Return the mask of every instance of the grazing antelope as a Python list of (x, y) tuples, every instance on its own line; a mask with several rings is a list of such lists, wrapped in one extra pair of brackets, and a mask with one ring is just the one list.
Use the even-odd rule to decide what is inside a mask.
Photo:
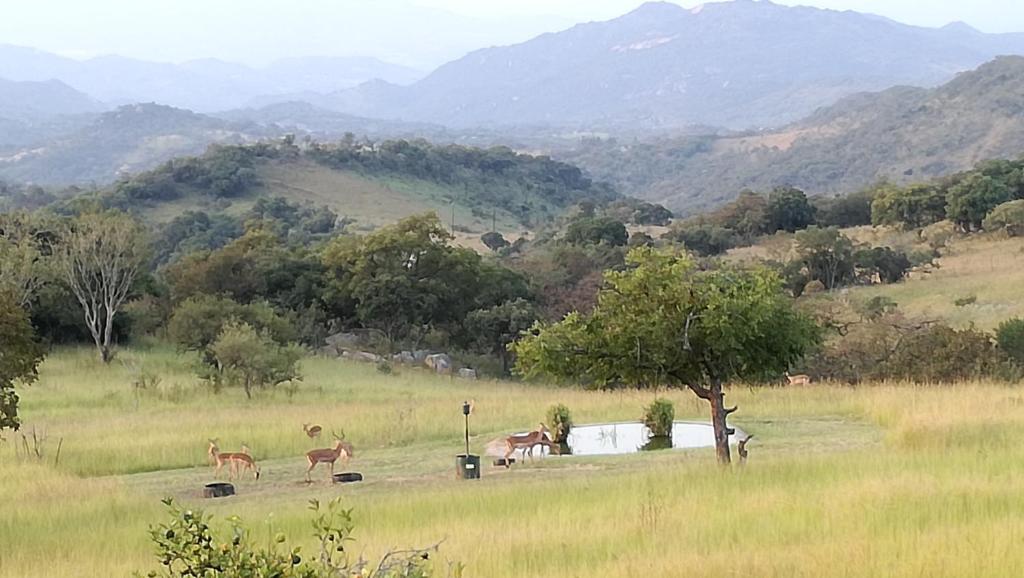
[(303, 430), (308, 437), (312, 439), (319, 437), (322, 431), (321, 426), (317, 425), (312, 425), (308, 423), (303, 423)]
[[(561, 455), (561, 445), (555, 442), (550, 437), (546, 436), (532, 446), (523, 449), (524, 455), (528, 453), (532, 461), (533, 458), (533, 450), (538, 446), (544, 446), (548, 448), (549, 452), (557, 455)], [(540, 455), (543, 457), (543, 453)]]
[(331, 432), (335, 439), (334, 448), (315, 449), (306, 453), (308, 464), (306, 475), (306, 481), (311, 482), (310, 475), (311, 471), (320, 463), (327, 463), (330, 467), (330, 474), (333, 480), (334, 468), (335, 463), (340, 457), (345, 464), (354, 456), (354, 450), (351, 443), (344, 441), (344, 430), (341, 437)]
[(751, 434), (744, 439), (738, 442), (738, 451), (740, 463), (742, 464), (746, 462), (748, 455), (748, 451), (746, 448), (747, 443), (755, 436)]
[(239, 468), (241, 465), (242, 473), (251, 469), (253, 471), (254, 479), (259, 480), (261, 474), (261, 470), (252, 457), (247, 446), (243, 445), (240, 452), (221, 452), (216, 444), (217, 439), (211, 439), (209, 442), (208, 454), (211, 462), (216, 465), (214, 476), (219, 476), (220, 472), (225, 464), (229, 464), (229, 480), (239, 476)]
[(787, 370), (784, 375), (787, 379), (789, 385), (807, 385), (811, 384), (811, 377), (805, 374), (794, 375), (790, 375)]
[(546, 445), (553, 448), (553, 443), (550, 438), (550, 433), (547, 427), (541, 422), (539, 429), (522, 435), (513, 435), (506, 438), (506, 452), (504, 456), (507, 460), (517, 449), (522, 449), (525, 453), (528, 449), (531, 460), (533, 459), (532, 448), (538, 445)]

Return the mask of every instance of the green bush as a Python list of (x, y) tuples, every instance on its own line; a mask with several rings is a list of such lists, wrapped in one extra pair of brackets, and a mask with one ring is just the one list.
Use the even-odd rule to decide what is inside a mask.
[(547, 419), (547, 423), (552, 432), (554, 442), (561, 443), (566, 442), (569, 434), (573, 425), (573, 422), (569, 408), (561, 404), (556, 404), (549, 408), (546, 415)]
[(963, 307), (974, 304), (976, 303), (977, 299), (976, 295), (968, 295), (960, 297), (954, 299), (954, 305), (958, 307)]
[[(173, 578), (192, 576), (275, 576), (283, 578), (422, 578), (435, 575), (430, 568), (430, 555), (438, 550), (438, 546), (387, 552), (379, 562), (374, 563), (362, 557), (351, 558), (354, 525), (351, 511), (340, 508), (340, 497), (333, 500), (324, 509), (316, 499), (309, 502), (314, 516), (312, 524), (317, 547), (306, 555), (299, 546), (289, 545), (287, 537), (279, 532), (263, 547), (236, 517), (228, 518), (230, 532), (222, 536), (211, 524), (212, 519), (202, 511), (183, 509), (169, 498), (164, 500), (171, 518), (168, 522), (150, 527), (150, 536), (157, 548), (161, 569), (148, 572), (145, 576)], [(462, 565), (450, 563), (446, 576), (454, 578), (462, 575)]]
[(303, 355), (302, 349), (294, 345), (281, 345), (275, 342), (267, 330), (259, 331), (244, 322), (228, 322), (208, 350), (216, 364), (213, 368), (204, 369), (205, 376), (218, 388), (224, 385), (243, 387), (247, 397), (251, 397), (252, 390), (273, 387), (283, 383), (301, 379), (298, 369), (298, 363)]
[(382, 361), (377, 362), (376, 367), (377, 372), (382, 374), (387, 375), (391, 374), (393, 370), (391, 363), (385, 360), (380, 360)]
[(1024, 319), (1015, 318), (1007, 320), (1000, 324), (996, 331), (996, 339), (999, 347), (1003, 352), (1017, 363), (1024, 365)]
[(662, 398), (658, 398), (645, 408), (644, 423), (650, 430), (655, 437), (670, 436), (672, 432), (675, 415), (673, 403), (669, 400)]
[(1010, 237), (1024, 236), (1024, 200), (1015, 200), (998, 205), (984, 219), (982, 226), (985, 231), (996, 231), (1000, 230), (1005, 231)]

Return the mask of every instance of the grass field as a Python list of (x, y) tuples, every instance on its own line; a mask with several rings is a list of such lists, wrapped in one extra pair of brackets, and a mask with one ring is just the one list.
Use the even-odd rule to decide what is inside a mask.
[[(460, 451), (462, 400), (475, 399), (473, 448), (478, 452), (495, 437), (536, 424), (550, 403), (566, 403), (578, 423), (635, 419), (654, 393), (603, 393), (508, 383), (455, 381), (408, 369), (386, 377), (370, 367), (319, 358), (304, 361), (305, 381), (292, 396), (281, 390), (247, 402), (237, 390), (214, 394), (196, 384), (186, 361), (168, 350), (121, 351), (122, 362), (101, 368), (89, 349), (57, 351), (45, 362), (39, 383), (21, 390), (25, 431), (46, 432), (47, 459), (42, 463), (15, 457), (15, 435), (0, 445), (0, 576), (117, 576), (155, 566), (146, 526), (162, 519), (161, 497), (171, 496), (223, 518), (237, 513), (259, 533), (282, 531), (299, 540), (309, 539), (307, 500), (342, 495), (355, 510), (357, 547), (371, 555), (395, 546), (427, 545), (443, 539), (442, 555), (465, 563), (467, 577), (583, 576), (1019, 576), (1024, 570), (1024, 448), (1024, 392), (998, 384), (922, 388), (906, 386), (731, 389), (728, 400), (741, 406), (733, 421), (755, 436), (748, 465), (723, 471), (714, 465), (712, 450), (667, 451), (608, 458), (553, 457), (509, 470), (486, 468), (482, 481), (455, 481), (452, 455)], [(345, 432), (358, 449), (352, 467), (366, 476), (364, 484), (331, 487), (320, 470), (311, 485), (303, 484), (304, 452), (313, 446), (300, 429), (305, 420)], [(239, 496), (213, 502), (196, 497), (200, 487), (213, 478), (204, 453), (209, 437), (218, 437), (226, 450), (246, 441), (262, 464), (264, 479), (237, 482)], [(129, 364), (160, 373), (163, 382), (148, 391), (132, 391)], [(679, 418), (704, 418), (704, 407), (688, 393), (674, 392)], [(52, 463), (59, 438), (63, 438), (59, 466)]]
[[(1007, 238), (1000, 235), (976, 235), (951, 238), (937, 262), (938, 266), (925, 272), (913, 272), (909, 278), (898, 284), (853, 287), (840, 292), (842, 296), (858, 300), (866, 300), (876, 296), (885, 296), (895, 301), (904, 312), (916, 316), (939, 320), (960, 328), (972, 325), (982, 330), (993, 330), (1000, 322), (1013, 317), (1024, 317), (1024, 302), (1021, 298), (1024, 281), (1024, 238)], [(781, 233), (760, 239), (757, 245), (730, 250), (728, 258), (740, 262), (768, 259), (783, 261), (792, 257), (793, 234)], [(877, 246), (891, 246), (907, 252), (923, 245), (914, 232), (897, 231), (886, 227), (858, 227), (842, 231), (856, 241)], [(974, 303), (957, 306), (956, 300), (975, 297)]]

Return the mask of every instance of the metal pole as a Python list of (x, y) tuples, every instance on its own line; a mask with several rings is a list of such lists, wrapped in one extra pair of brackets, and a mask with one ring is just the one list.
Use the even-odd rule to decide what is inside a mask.
[(465, 417), (465, 434), (466, 452), (467, 458), (470, 454), (469, 443), (469, 434), (468, 421), (469, 415), (468, 417), (468, 413)]

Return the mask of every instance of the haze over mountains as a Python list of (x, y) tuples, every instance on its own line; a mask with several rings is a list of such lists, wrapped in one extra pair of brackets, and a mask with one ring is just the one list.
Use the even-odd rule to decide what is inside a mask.
[[(883, 176), (899, 180), (924, 179), (962, 169), (991, 156), (1017, 156), (1024, 145), (1024, 58), (995, 58), (1003, 54), (1024, 54), (1024, 33), (985, 34), (959, 23), (936, 29), (905, 25), (874, 15), (778, 5), (766, 1), (738, 0), (688, 8), (654, 1), (614, 20), (582, 24), (515, 45), (477, 50), (422, 77), (420, 72), (368, 58), (295, 58), (258, 69), (211, 59), (168, 65), (112, 56), (80, 61), (30, 49), (0, 45), (0, 178), (50, 185), (111, 182), (123, 174), (146, 170), (177, 155), (201, 153), (210, 143), (243, 143), (290, 133), (329, 141), (349, 132), (374, 138), (415, 138), (480, 145), (503, 144), (576, 162), (597, 179), (611, 181), (624, 193), (665, 203), (676, 211), (688, 212), (728, 200), (744, 187), (764, 189), (781, 183), (802, 186), (812, 193), (846, 191)], [(619, 140), (580, 140), (581, 135), (609, 135)]]
[[(210, 112), (247, 106), (255, 100), (284, 94), (328, 92), (354, 86), (372, 79), (380, 79), (399, 84), (409, 83), (423, 75), (420, 71), (368, 57), (316, 57), (284, 59), (260, 69), (214, 59), (195, 60), (178, 64), (151, 62), (111, 55), (84, 60), (77, 60), (18, 46), (0, 45), (0, 78), (15, 81), (46, 81), (55, 79), (108, 105), (116, 105), (140, 102), (155, 102), (201, 112)], [(4, 101), (0, 101), (0, 117), (6, 117)]]
[(407, 88), (373, 83), (334, 95), (320, 104), (357, 115), (434, 122), (451, 126), (549, 124), (612, 129), (625, 127), (661, 129), (693, 125), (720, 126), (739, 129), (776, 126), (799, 118), (846, 95), (903, 84), (932, 86), (1001, 54), (1024, 54), (1024, 34), (985, 35), (962, 24), (933, 29), (903, 25), (877, 16), (800, 7), (785, 7), (765, 1), (740, 0), (709, 4), (690, 10), (665, 2), (649, 3), (612, 21), (581, 24), (563, 32), (548, 34), (518, 45), (480, 50), (445, 65)]
[(925, 181), (966, 169), (981, 161), (997, 158), (1018, 158), (1024, 151), (1024, 57), (1010, 56), (997, 59), (933, 89), (901, 86), (879, 92), (853, 95), (798, 122), (776, 130), (721, 136), (691, 136), (632, 142), (590, 139), (562, 150), (555, 156), (583, 167), (595, 178), (613, 183), (624, 194), (662, 203), (680, 213), (692, 213), (727, 202), (743, 189), (764, 191), (776, 186), (796, 186), (814, 194), (851, 192), (883, 178), (900, 183)]

